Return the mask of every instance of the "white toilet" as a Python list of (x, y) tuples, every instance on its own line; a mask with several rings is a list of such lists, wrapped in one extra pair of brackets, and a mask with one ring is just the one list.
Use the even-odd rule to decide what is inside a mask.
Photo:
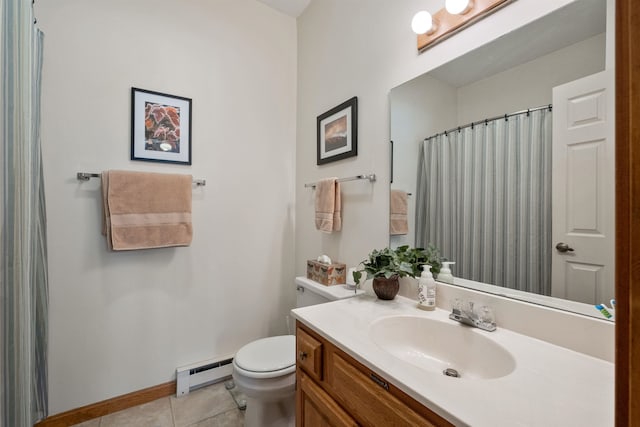
[[(233, 378), (236, 385), (247, 397), (247, 407), (245, 415), (245, 427), (258, 427), (295, 426), (295, 335), (286, 335), (260, 339), (247, 344), (238, 351), (233, 360)], [(363, 293), (363, 291), (348, 290), (345, 285), (324, 286), (303, 277), (296, 277), (295, 282), (297, 293), (297, 308), (347, 298)]]

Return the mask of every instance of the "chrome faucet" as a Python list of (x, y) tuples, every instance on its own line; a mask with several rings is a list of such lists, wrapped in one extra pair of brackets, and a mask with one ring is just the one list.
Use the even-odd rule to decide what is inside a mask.
[(491, 332), (496, 330), (496, 326), (493, 311), (490, 307), (485, 306), (481, 306), (474, 309), (474, 301), (465, 302), (457, 298), (453, 303), (452, 312), (449, 316), (449, 318), (464, 324), (479, 328), (483, 330)]

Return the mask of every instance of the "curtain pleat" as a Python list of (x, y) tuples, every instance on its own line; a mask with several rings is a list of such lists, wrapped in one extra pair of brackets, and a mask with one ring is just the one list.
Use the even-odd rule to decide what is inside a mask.
[(40, 139), (40, 106), (43, 34), (33, 26), (34, 19), (31, 0), (2, 2), (2, 136), (3, 166), (2, 223), (2, 405), (2, 425), (6, 427), (31, 426), (48, 414), (47, 358), (48, 320), (47, 250), (46, 239), (46, 217)]
[(40, 125), (43, 49), (44, 34), (36, 29), (34, 68), (34, 139), (36, 147), (34, 154), (35, 191), (37, 198), (34, 208), (35, 215), (34, 224), (33, 258), (35, 261), (33, 267), (34, 274), (33, 278), (34, 288), (32, 295), (32, 300), (34, 304), (34, 371), (35, 375), (33, 393), (35, 408), (34, 419), (44, 419), (48, 413), (48, 303), (49, 299), (48, 288), (48, 267), (45, 191), (40, 132)]
[(551, 266), (551, 114), (548, 108), (511, 117), (507, 120), (503, 118), (429, 138), (423, 142), (420, 151), (416, 204), (416, 245), (423, 247), (432, 244), (439, 248), (444, 257), (455, 262), (454, 275), (462, 278), (545, 295), (550, 295)]

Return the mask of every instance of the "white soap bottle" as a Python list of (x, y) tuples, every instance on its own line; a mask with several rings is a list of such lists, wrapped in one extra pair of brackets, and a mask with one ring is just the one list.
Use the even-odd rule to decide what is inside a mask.
[(436, 305), (436, 283), (430, 270), (432, 266), (428, 265), (423, 265), (423, 272), (422, 272), (418, 282), (419, 291), (418, 296), (418, 307), (424, 310), (434, 310)]
[(450, 262), (446, 261), (448, 262), (442, 262), (442, 267), (439, 273), (438, 274), (438, 281), (446, 283), (453, 284), (454, 280), (450, 267), (450, 265), (455, 264), (455, 262)]

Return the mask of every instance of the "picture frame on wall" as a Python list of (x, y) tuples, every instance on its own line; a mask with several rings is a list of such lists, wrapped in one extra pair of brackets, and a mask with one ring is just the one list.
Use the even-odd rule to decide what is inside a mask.
[(357, 97), (353, 97), (328, 111), (317, 117), (317, 165), (320, 165), (347, 158), (357, 156)]
[(131, 160), (172, 163), (188, 165), (192, 165), (192, 140), (191, 135), (192, 113), (192, 99), (138, 88), (132, 87), (131, 98), (132, 105)]

